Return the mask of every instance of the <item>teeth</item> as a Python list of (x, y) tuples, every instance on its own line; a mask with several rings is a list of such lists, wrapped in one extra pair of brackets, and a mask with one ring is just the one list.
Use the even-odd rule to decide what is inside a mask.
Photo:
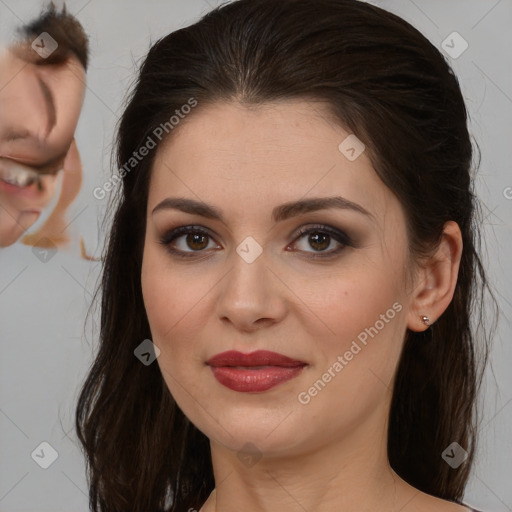
[(29, 185), (34, 181), (38, 181), (39, 177), (38, 173), (24, 167), (17, 165), (12, 165), (7, 168), (3, 168), (1, 177), (4, 181), (10, 184), (20, 187), (25, 187)]

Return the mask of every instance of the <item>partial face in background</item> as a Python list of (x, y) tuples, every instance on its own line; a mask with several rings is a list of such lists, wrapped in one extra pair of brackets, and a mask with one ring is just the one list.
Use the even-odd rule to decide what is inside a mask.
[(42, 210), (52, 199), (59, 171), (73, 138), (84, 97), (85, 83), (85, 70), (76, 57), (70, 57), (66, 63), (37, 65), (25, 57), (33, 49), (20, 47), (0, 50), (0, 247), (11, 245), (37, 220)]
[[(184, 414), (215, 443), (236, 451), (249, 442), (268, 455), (297, 454), (356, 435), (382, 438), (391, 395), (390, 384), (397, 365), (406, 328), (410, 298), (405, 279), (408, 257), (406, 222), (400, 203), (378, 178), (365, 152), (351, 161), (338, 147), (350, 133), (328, 122), (318, 105), (291, 101), (249, 109), (238, 104), (220, 103), (195, 111), (157, 152), (150, 183), (142, 274), (144, 301), (154, 343), (162, 352), (157, 360), (167, 385)], [(293, 377), (263, 391), (235, 390), (219, 382), (209, 361), (217, 354), (234, 349), (245, 354), (261, 349), (278, 353), (303, 364)], [(205, 202), (222, 215), (223, 220), (180, 209), (158, 207), (168, 197)], [(316, 209), (281, 207), (302, 200), (340, 196), (358, 206)], [(312, 390), (313, 384), (321, 378), (326, 386)], [(229, 381), (229, 370), (224, 371), (224, 381)]]

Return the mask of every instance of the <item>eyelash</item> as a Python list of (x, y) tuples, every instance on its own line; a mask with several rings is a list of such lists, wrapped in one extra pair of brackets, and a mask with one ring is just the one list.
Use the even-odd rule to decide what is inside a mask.
[[(338, 249), (327, 251), (318, 251), (311, 253), (307, 251), (301, 251), (309, 254), (305, 257), (313, 259), (318, 258), (328, 258), (336, 256), (347, 247), (353, 247), (354, 245), (350, 237), (341, 231), (326, 225), (317, 224), (309, 227), (303, 226), (295, 235), (293, 243), (297, 242), (299, 239), (308, 234), (315, 233), (320, 233), (328, 235), (342, 245)], [(182, 226), (174, 229), (164, 234), (159, 241), (172, 255), (182, 258), (200, 257), (205, 250), (189, 251), (183, 251), (172, 248), (170, 244), (179, 237), (185, 234), (199, 234), (209, 238), (213, 238), (209, 232), (199, 226), (192, 226)]]

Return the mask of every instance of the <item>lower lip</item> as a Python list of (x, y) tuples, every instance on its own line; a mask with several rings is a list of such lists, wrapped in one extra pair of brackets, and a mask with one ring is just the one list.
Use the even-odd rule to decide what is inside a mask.
[(218, 382), (232, 390), (240, 392), (260, 392), (268, 390), (299, 375), (305, 366), (288, 367), (270, 366), (260, 368), (252, 369), (249, 367), (211, 367), (214, 376)]
[(0, 179), (0, 189), (10, 194), (18, 195), (24, 197), (37, 197), (37, 191), (35, 187), (31, 185), (24, 187), (19, 187)]

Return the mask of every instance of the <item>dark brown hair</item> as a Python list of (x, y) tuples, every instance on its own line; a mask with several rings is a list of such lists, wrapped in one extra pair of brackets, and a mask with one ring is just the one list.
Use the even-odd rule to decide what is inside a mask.
[[(401, 477), (420, 490), (441, 498), (460, 502), (474, 457), (478, 420), (476, 401), (491, 335), (484, 327), (485, 291), (496, 304), (479, 256), (481, 213), (472, 182), (473, 150), (467, 126), (468, 118), (458, 81), (444, 57), (421, 33), (399, 17), (367, 3), (354, 0), (239, 0), (212, 10), (196, 23), (167, 35), (153, 45), (143, 63), (119, 125), (117, 140), (117, 165), (121, 169), (159, 126), (192, 97), (199, 103), (194, 112), (211, 102), (238, 101), (248, 106), (292, 98), (325, 101), (337, 122), (363, 141), (376, 172), (397, 197), (406, 212), (411, 262), (420, 262), (440, 241), (445, 221), (454, 220), (462, 231), (463, 251), (453, 300), (440, 318), (424, 333), (408, 331), (397, 371), (390, 415), (388, 443), (390, 464)], [(132, 353), (143, 340), (151, 337), (141, 291), (140, 273), (144, 242), (148, 188), (155, 150), (124, 175), (115, 204), (101, 282), (101, 317), (99, 350), (82, 389), (76, 409), (76, 429), (87, 459), (91, 508), (95, 511), (187, 511), (191, 506), (199, 510), (214, 486), (208, 439), (183, 415), (170, 394), (157, 364), (145, 366)], [(468, 452), (468, 460), (455, 471), (441, 457), (442, 451), (455, 440)]]
[[(37, 18), (19, 28), (18, 31), (22, 38), (22, 50), (28, 45), (22, 56), (31, 62), (40, 65), (63, 64), (73, 55), (77, 58), (85, 70), (87, 70), (89, 58), (89, 41), (84, 29), (76, 17), (68, 13), (65, 4), (59, 12), (51, 1), (50, 3)], [(47, 58), (42, 58), (35, 52), (29, 48), (33, 40), (45, 32), (47, 33), (57, 42), (58, 46)]]

